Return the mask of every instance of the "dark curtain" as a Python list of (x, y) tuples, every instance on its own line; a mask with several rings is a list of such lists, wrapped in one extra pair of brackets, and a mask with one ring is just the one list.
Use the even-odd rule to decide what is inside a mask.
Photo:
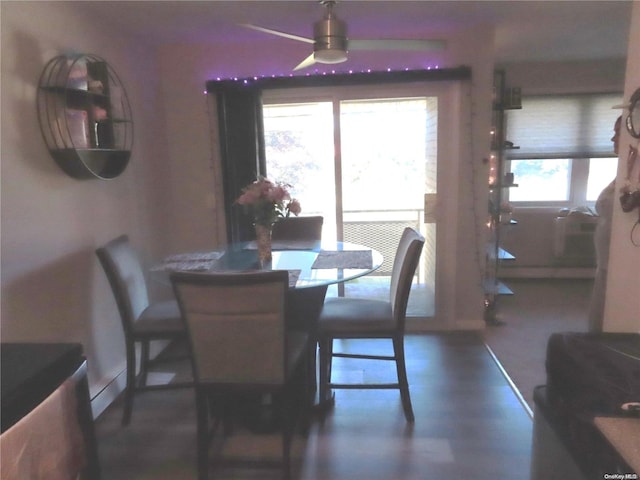
[(235, 201), (239, 196), (242, 189), (265, 171), (265, 156), (262, 113), (261, 89), (227, 84), (207, 89), (209, 94), (216, 93), (224, 191), (225, 213), (227, 222), (227, 238), (229, 242), (247, 241), (255, 237), (252, 220)]
[(457, 68), (392, 72), (377, 72), (345, 74), (281, 77), (259, 77), (242, 79), (207, 81), (207, 93), (216, 95), (218, 112), (225, 208), (227, 224), (227, 241), (232, 242), (245, 241), (256, 238), (251, 218), (235, 202), (244, 187), (266, 172), (266, 168), (261, 93), (266, 88), (289, 88), (400, 83), (458, 80), (469, 79), (472, 75), (469, 67), (462, 66)]

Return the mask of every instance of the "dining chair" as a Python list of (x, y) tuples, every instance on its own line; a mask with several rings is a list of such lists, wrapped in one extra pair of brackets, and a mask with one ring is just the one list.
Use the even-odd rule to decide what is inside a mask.
[[(182, 388), (193, 386), (193, 382), (176, 382), (159, 385), (147, 385), (147, 377), (151, 366), (161, 360), (150, 359), (150, 342), (156, 340), (172, 340), (186, 339), (186, 332), (183, 325), (177, 301), (173, 299), (156, 302), (150, 302), (145, 276), (138, 256), (127, 235), (120, 235), (95, 251), (108, 279), (117, 304), (125, 338), (127, 376), (126, 381), (122, 424), (127, 426), (130, 422), (135, 392), (143, 391)], [(140, 344), (140, 373), (137, 375), (136, 344)], [(165, 360), (179, 360), (175, 356)]]
[[(319, 319), (318, 332), (320, 375), (320, 398), (326, 401), (332, 389), (399, 389), (405, 418), (410, 423), (414, 423), (414, 415), (411, 403), (405, 361), (404, 344), (405, 321), (408, 298), (425, 239), (420, 233), (408, 226), (402, 233), (395, 256), (391, 276), (389, 300), (381, 300), (368, 298), (338, 297), (326, 299)], [(397, 383), (332, 383), (331, 379), (332, 361), (334, 357), (394, 361), (396, 365)], [(391, 339), (393, 347), (393, 355), (378, 355), (366, 353), (339, 353), (333, 351), (333, 339)]]
[(239, 405), (238, 399), (247, 394), (269, 395), (273, 398), (282, 435), (282, 462), (284, 478), (290, 478), (290, 452), (296, 420), (310, 399), (306, 382), (306, 367), (308, 344), (308, 337), (305, 333), (287, 331), (285, 319), (288, 284), (288, 272), (283, 270), (234, 273), (216, 273), (174, 272), (170, 276), (188, 334), (196, 394), (197, 424), (197, 453), (198, 479), (208, 479), (209, 467), (209, 446), (219, 426), (223, 426), (223, 438), (232, 433), (234, 408)]
[(272, 240), (277, 241), (320, 241), (322, 236), (323, 216), (299, 216), (297, 217), (288, 217), (279, 219), (274, 225), (272, 231)]

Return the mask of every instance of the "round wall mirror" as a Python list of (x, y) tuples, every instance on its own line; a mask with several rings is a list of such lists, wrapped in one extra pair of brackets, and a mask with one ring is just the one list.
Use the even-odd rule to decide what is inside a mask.
[(629, 111), (628, 115), (626, 119), (626, 127), (630, 135), (635, 138), (640, 139), (640, 88), (638, 88), (631, 97), (629, 105)]

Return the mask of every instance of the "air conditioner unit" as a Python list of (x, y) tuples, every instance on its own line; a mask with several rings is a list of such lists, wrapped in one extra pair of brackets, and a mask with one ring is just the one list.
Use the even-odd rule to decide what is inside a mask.
[(556, 218), (554, 228), (554, 258), (564, 264), (575, 264), (581, 266), (595, 264), (595, 251), (593, 238), (597, 223), (599, 217), (580, 213), (572, 213), (568, 215)]

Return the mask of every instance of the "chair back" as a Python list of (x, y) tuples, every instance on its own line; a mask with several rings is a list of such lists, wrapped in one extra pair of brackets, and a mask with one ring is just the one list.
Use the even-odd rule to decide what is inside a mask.
[(189, 272), (173, 272), (171, 279), (188, 334), (196, 383), (213, 383), (231, 385), (282, 385), (287, 377), (286, 339), (285, 332), (285, 297), (288, 287), (288, 271), (266, 271), (243, 273), (208, 274)]
[(274, 224), (272, 232), (272, 240), (279, 241), (320, 241), (322, 236), (323, 216), (301, 216), (299, 217), (292, 217), (282, 218)]
[(129, 335), (132, 331), (133, 325), (140, 315), (149, 305), (149, 299), (145, 276), (137, 253), (131, 245), (127, 235), (120, 235), (95, 251), (108, 279), (117, 303), (125, 334)]
[(419, 261), (425, 239), (420, 233), (412, 228), (406, 227), (403, 232), (395, 255), (391, 278), (390, 293), (390, 301), (392, 306), (394, 319), (398, 328), (404, 329), (407, 305), (412, 283)]

